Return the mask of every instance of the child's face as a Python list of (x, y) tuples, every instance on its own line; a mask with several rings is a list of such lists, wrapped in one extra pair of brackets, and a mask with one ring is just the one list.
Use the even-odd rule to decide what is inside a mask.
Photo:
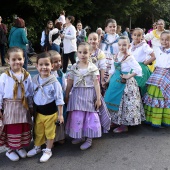
[(86, 63), (88, 60), (90, 55), (90, 51), (88, 46), (82, 45), (81, 44), (78, 48), (78, 55), (77, 53), (80, 62)]
[(61, 56), (57, 55), (53, 57), (53, 67), (54, 65), (53, 70), (59, 70), (61, 67)]
[(142, 31), (136, 30), (134, 30), (132, 36), (132, 40), (133, 38), (134, 43), (138, 44), (139, 43), (142, 41), (143, 36), (141, 32)]
[(88, 42), (92, 48), (96, 48), (97, 47), (99, 42), (98, 43), (99, 39), (98, 41), (98, 35), (96, 34), (91, 34), (90, 36), (89, 34), (88, 41)]
[(160, 38), (160, 42), (162, 47), (167, 49), (170, 48), (170, 35), (165, 33), (163, 34), (162, 34)]
[(107, 32), (107, 33), (111, 34), (115, 34), (117, 29), (117, 24), (115, 23), (109, 23), (106, 28)]
[(80, 23), (77, 24), (77, 29), (80, 30), (82, 29), (82, 24)]
[(50, 76), (50, 73), (53, 68), (53, 66), (49, 58), (41, 58), (38, 60), (37, 69), (38, 71), (41, 77), (41, 78), (45, 78)]
[(119, 52), (126, 54), (124, 53), (128, 53), (128, 50), (130, 46), (129, 42), (125, 39), (120, 39), (118, 42), (119, 51), (121, 51)]
[(9, 58), (8, 63), (10, 66), (12, 71), (15, 72), (21, 71), (21, 69), (23, 66), (24, 62), (23, 53), (21, 52), (12, 52), (9, 54)]

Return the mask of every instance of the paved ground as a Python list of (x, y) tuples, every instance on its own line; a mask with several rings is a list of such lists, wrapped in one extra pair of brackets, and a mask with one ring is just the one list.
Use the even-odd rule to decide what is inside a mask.
[[(5, 153), (0, 153), (0, 170), (31, 170), (47, 170), (45, 169), (51, 170), (55, 169), (60, 170), (170, 170), (170, 128), (166, 128), (157, 130), (153, 130), (150, 126), (146, 125), (142, 125), (135, 127), (131, 127), (128, 133), (120, 134), (113, 135), (112, 131), (108, 134), (104, 134), (102, 138), (97, 139), (93, 140), (93, 146), (89, 149), (85, 151), (81, 151), (79, 148), (80, 145), (71, 145), (71, 139), (67, 137), (66, 143), (62, 145), (58, 145), (53, 148), (53, 155), (50, 160), (46, 163), (39, 163), (40, 154), (32, 158), (21, 159), (17, 162), (11, 162), (5, 155)], [(32, 146), (26, 149), (29, 150)]]

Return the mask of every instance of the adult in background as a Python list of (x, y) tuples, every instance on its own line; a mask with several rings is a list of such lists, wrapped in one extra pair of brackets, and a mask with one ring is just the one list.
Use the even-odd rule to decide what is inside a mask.
[[(154, 50), (155, 55), (157, 55), (158, 52), (159, 54), (160, 46), (161, 46), (160, 41), (160, 37), (161, 33), (165, 30), (165, 21), (163, 19), (159, 19), (157, 22), (157, 29), (155, 29), (145, 35), (144, 37), (146, 41), (150, 41), (151, 40), (153, 50)], [(152, 62), (154, 63), (150, 66), (149, 67), (151, 71), (154, 71), (155, 67), (154, 68), (155, 62)]]
[(49, 42), (49, 33), (53, 28), (53, 22), (49, 20), (47, 23), (46, 27), (45, 28), (42, 32), (41, 39), (41, 44), (40, 42), (41, 46), (41, 51), (47, 51), (51, 50), (51, 46)]
[[(148, 30), (147, 34), (148, 33), (149, 33), (154, 30), (157, 29), (157, 23), (155, 23), (157, 22), (153, 23), (152, 28)], [(149, 46), (152, 47), (152, 45), (151, 41), (152, 40), (148, 41)]]
[(62, 22), (63, 26), (66, 22), (65, 15), (65, 11), (63, 10), (60, 12), (60, 16), (57, 21), (60, 22)]
[(77, 41), (77, 46), (82, 42), (84, 42), (86, 37), (86, 31), (82, 28), (82, 24), (80, 20), (77, 22), (77, 31), (76, 35)]
[(123, 35), (121, 31), (122, 31), (122, 29), (120, 25), (117, 25), (117, 28), (116, 33), (120, 36), (122, 36)]
[(75, 56), (76, 50), (77, 52), (76, 36), (76, 30), (74, 26), (72, 25), (75, 19), (73, 16), (67, 16), (66, 19), (66, 27), (63, 33), (60, 35), (63, 40), (63, 53), (64, 51), (63, 58), (63, 73), (66, 73), (69, 59), (70, 59), (70, 60), (73, 66), (74, 63), (76, 63)]
[(57, 22), (54, 27), (54, 29), (49, 32), (49, 42), (51, 46), (51, 49), (57, 51), (59, 54), (60, 52), (60, 47), (61, 41), (60, 32), (62, 28), (62, 22)]
[(1, 58), (1, 62), (2, 66), (6, 66), (9, 64), (6, 63), (4, 57), (5, 59), (5, 45), (7, 42), (6, 33), (7, 35), (7, 29), (6, 25), (2, 23), (2, 18), (0, 15), (0, 48)]
[(17, 19), (14, 19), (14, 24), (10, 31), (8, 39), (9, 45), (9, 47), (13, 47), (16, 46), (21, 48), (22, 50), (23, 48), (24, 56), (24, 63), (23, 68), (27, 70), (28, 59), (26, 51), (26, 44), (28, 44), (28, 41), (25, 30), (25, 21), (21, 18), (18, 17)]

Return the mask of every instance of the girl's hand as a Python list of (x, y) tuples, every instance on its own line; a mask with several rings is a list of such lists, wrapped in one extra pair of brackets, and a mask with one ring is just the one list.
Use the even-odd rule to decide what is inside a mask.
[(65, 38), (64, 37), (64, 34), (60, 34), (61, 39)]
[(129, 74), (122, 74), (121, 77), (125, 79), (130, 79), (131, 77), (131, 75)]
[(101, 100), (96, 100), (95, 105), (96, 110), (98, 110), (101, 105)]
[(64, 101), (67, 105), (69, 98), (70, 97), (65, 97), (64, 100)]
[(0, 109), (0, 120), (4, 119), (3, 118), (3, 115)]
[(106, 89), (108, 87), (109, 83), (110, 82), (104, 82), (102, 85), (103, 88)]
[(59, 115), (58, 118), (58, 119), (60, 122), (60, 124), (64, 123), (64, 120), (63, 115)]

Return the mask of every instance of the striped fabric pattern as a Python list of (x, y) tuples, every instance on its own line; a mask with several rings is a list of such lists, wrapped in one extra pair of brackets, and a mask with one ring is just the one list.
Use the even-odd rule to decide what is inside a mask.
[(155, 71), (152, 73), (150, 77), (146, 83), (146, 84), (153, 85), (159, 87), (162, 92), (163, 96), (168, 99), (169, 97), (170, 99), (170, 69), (168, 68), (164, 68), (156, 67)]
[[(76, 110), (88, 112), (97, 112), (95, 109), (96, 94), (94, 87), (85, 87), (87, 88), (81, 87), (74, 87), (71, 92), (70, 96), (69, 97), (69, 101), (67, 107), (67, 111), (74, 111)], [(111, 118), (110, 114), (102, 97), (101, 95), (101, 103), (102, 103), (100, 108), (99, 109), (98, 113), (100, 118), (101, 125), (103, 128), (103, 132), (106, 133), (110, 130)]]
[(11, 149), (20, 149), (21, 147), (28, 146), (30, 144), (31, 138), (31, 125), (27, 123), (19, 123), (21, 124), (17, 124), (5, 125), (2, 133), (0, 137), (0, 146), (4, 146), (5, 145), (7, 147)]
[(4, 125), (9, 124), (26, 123), (32, 124), (32, 120), (30, 115), (28, 111), (26, 109), (22, 104), (22, 101), (19, 99), (14, 100), (12, 99), (5, 99), (4, 102), (4, 106), (3, 123)]

